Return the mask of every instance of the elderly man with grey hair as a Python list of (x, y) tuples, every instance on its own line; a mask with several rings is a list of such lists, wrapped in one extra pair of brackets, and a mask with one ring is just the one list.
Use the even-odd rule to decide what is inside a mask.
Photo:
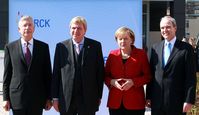
[(13, 115), (42, 115), (43, 109), (49, 110), (52, 106), (50, 93), (52, 72), (49, 52), (49, 48), (47, 44), (32, 37), (35, 29), (32, 17), (28, 16), (22, 16), (19, 21), (18, 26), (18, 30), (20, 34), (20, 38), (17, 40), (10, 43), (5, 46), (4, 71), (3, 82), (3, 97), (4, 103), (3, 107), (7, 112), (11, 108), (13, 112)]
[(82, 17), (78, 16), (72, 19), (69, 25), (71, 38), (61, 42), (56, 45), (56, 48), (54, 60), (53, 74), (52, 85), (52, 89), (53, 105), (56, 111), (59, 111), (61, 115), (95, 115), (95, 112), (98, 111), (102, 95), (104, 76), (104, 62), (103, 58), (102, 53), (101, 43), (95, 40), (85, 37), (87, 26), (86, 20)]
[(191, 108), (195, 101), (196, 79), (196, 68), (195, 64), (196, 64), (194, 56), (194, 52), (192, 46), (185, 42), (180, 41), (176, 36), (177, 26), (175, 19), (170, 16), (164, 16), (160, 22), (160, 26), (161, 34), (164, 40), (159, 43), (153, 45), (152, 50), (151, 48), (150, 62), (152, 73), (152, 81), (147, 85), (147, 89), (146, 93), (147, 97), (147, 105), (152, 107), (152, 115), (185, 115)]

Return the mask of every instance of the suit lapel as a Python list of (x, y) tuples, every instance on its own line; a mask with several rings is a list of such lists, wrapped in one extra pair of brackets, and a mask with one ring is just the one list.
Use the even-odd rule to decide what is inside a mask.
[(81, 63), (82, 61), (81, 65), (84, 65), (84, 61), (85, 61), (87, 55), (90, 48), (90, 44), (89, 43), (88, 38), (85, 37), (84, 44), (82, 48), (82, 58)]
[(171, 63), (172, 59), (174, 58), (177, 53), (179, 49), (178, 50), (179, 42), (176, 38), (176, 41), (174, 45), (171, 53), (168, 60), (167, 64)]
[(163, 59), (164, 59), (163, 55), (164, 49), (163, 51), (164, 45), (164, 41), (162, 41), (158, 47), (157, 51), (158, 50), (157, 52), (161, 55), (158, 55), (158, 57), (161, 62), (160, 64), (162, 64), (159, 66), (164, 68)]
[(73, 45), (72, 38), (64, 42), (63, 43), (68, 50), (69, 52), (67, 53), (69, 53), (68, 57), (68, 61), (72, 63), (71, 64), (75, 65), (74, 64), (74, 61), (75, 57), (74, 56), (74, 52), (73, 48), (74, 46)]
[(17, 48), (19, 52), (19, 55), (23, 63), (23, 64), (27, 66), (25, 58), (23, 51), (21, 42), (21, 38), (20, 38), (17, 43)]
[[(68, 59), (71, 63), (72, 64), (74, 64), (74, 58), (75, 60), (74, 53), (75, 53), (73, 49), (74, 45), (73, 47), (72, 37), (71, 39), (65, 42), (63, 42), (63, 43), (68, 50), (69, 50), (69, 54)], [(82, 55), (81, 65), (83, 65), (86, 58), (89, 50), (90, 48), (90, 46), (88, 38), (85, 37), (84, 44), (81, 51)]]

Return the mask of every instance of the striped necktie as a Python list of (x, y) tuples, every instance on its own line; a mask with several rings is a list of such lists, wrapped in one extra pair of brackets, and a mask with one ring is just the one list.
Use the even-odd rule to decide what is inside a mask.
[(31, 60), (31, 53), (29, 47), (28, 47), (30, 44), (28, 41), (26, 45), (25, 58), (28, 66), (30, 64)]
[(76, 51), (79, 56), (80, 50), (80, 44), (76, 44)]

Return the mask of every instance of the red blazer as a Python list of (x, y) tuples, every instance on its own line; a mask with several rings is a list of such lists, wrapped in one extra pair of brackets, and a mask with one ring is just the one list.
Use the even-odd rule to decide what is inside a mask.
[[(122, 59), (121, 53), (119, 49), (111, 51), (106, 62), (105, 71), (105, 83), (109, 89), (109, 94), (107, 106), (112, 109), (118, 109), (122, 103), (126, 109), (137, 110), (146, 108), (145, 107), (145, 97), (143, 85), (144, 85), (150, 81), (151, 77), (150, 68), (147, 56), (144, 50), (138, 49), (134, 47), (132, 50), (130, 58), (128, 58), (125, 64), (123, 64)], [(126, 78), (130, 79), (134, 82), (134, 86), (133, 86), (127, 91), (122, 91), (114, 87), (110, 84), (111, 79), (117, 79), (119, 78)]]

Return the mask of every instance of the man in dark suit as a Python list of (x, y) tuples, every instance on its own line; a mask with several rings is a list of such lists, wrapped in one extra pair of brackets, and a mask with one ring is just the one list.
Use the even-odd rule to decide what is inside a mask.
[(104, 64), (101, 45), (99, 42), (88, 38), (84, 36), (86, 32), (87, 26), (86, 21), (83, 17), (77, 16), (72, 19), (70, 23), (70, 33), (72, 38), (64, 41), (57, 44), (55, 54), (54, 61), (53, 76), (52, 85), (52, 89), (53, 105), (56, 111), (59, 111), (61, 115), (95, 115), (95, 112), (99, 110), (100, 101), (102, 97), (103, 86), (104, 76)]
[(147, 92), (147, 106), (151, 106), (152, 111), (152, 115), (185, 115), (191, 108), (194, 103), (195, 99), (196, 79), (196, 70), (195, 65), (194, 54), (192, 46), (187, 43), (181, 41), (176, 38), (176, 33), (177, 27), (175, 19), (169, 16), (166, 16), (161, 19), (160, 26), (161, 34), (163, 37), (165, 39), (158, 44), (156, 44), (152, 47), (150, 61), (153, 78), (151, 82), (148, 84), (146, 94)]
[(49, 110), (52, 106), (50, 93), (51, 85), (51, 79), (52, 75), (50, 59), (49, 48), (47, 44), (33, 38), (34, 29), (34, 25), (32, 17), (28, 16), (23, 16), (19, 21), (18, 26), (18, 30), (21, 36), (21, 38), (5, 46), (4, 70), (3, 83), (3, 96), (4, 104), (3, 106), (6, 111), (10, 110), (11, 107), (14, 115), (42, 115), (43, 109)]

